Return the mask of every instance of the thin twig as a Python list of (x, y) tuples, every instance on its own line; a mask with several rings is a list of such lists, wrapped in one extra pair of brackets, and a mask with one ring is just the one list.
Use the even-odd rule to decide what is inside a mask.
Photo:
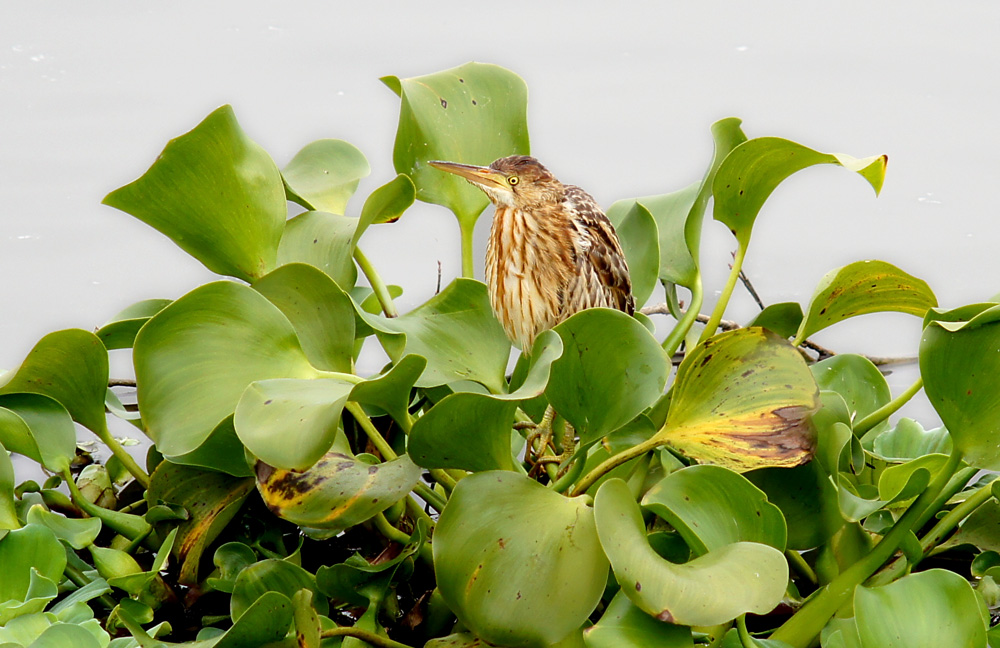
[(749, 279), (745, 272), (741, 268), (739, 275), (739, 277), (742, 283), (762, 311), (765, 307), (761, 299)]

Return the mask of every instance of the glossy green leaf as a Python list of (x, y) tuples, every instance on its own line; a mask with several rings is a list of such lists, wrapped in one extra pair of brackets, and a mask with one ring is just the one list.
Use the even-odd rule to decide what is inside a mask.
[(256, 555), (252, 549), (242, 542), (228, 542), (217, 548), (213, 556), (213, 562), (216, 568), (205, 582), (214, 589), (232, 594), (236, 579), (242, 570), (256, 562)]
[(174, 464), (163, 460), (152, 474), (149, 488), (145, 498), (149, 506), (166, 503), (182, 507), (188, 514), (188, 518), (177, 527), (178, 536), (173, 551), (180, 563), (179, 583), (193, 585), (199, 582), (198, 571), (203, 552), (210, 546), (238, 512), (244, 501), (254, 487), (254, 480), (245, 478), (237, 478), (223, 473)]
[(249, 451), (265, 463), (284, 469), (303, 470), (313, 465), (331, 448), (343, 409), (355, 383), (331, 378), (314, 379), (273, 379), (257, 381), (247, 387), (236, 406), (234, 423), (237, 434)]
[(7, 451), (0, 442), (0, 532), (21, 527), (17, 516), (15, 492), (16, 479), (13, 466)]
[(671, 367), (669, 360), (656, 340), (638, 321), (619, 311), (595, 308), (580, 312), (553, 328), (563, 340), (563, 354), (553, 363), (546, 395), (553, 407), (574, 426), (584, 443), (597, 439), (625, 424), (650, 405), (661, 395)]
[(320, 370), (350, 372), (352, 367), (355, 327), (355, 309), (350, 297), (324, 273), (312, 266), (295, 263), (282, 266), (255, 282), (252, 287), (265, 296), (273, 304), (279, 308), (292, 324), (304, 351), (311, 364)]
[(763, 204), (777, 186), (790, 175), (805, 168), (819, 164), (837, 164), (857, 173), (866, 179), (877, 194), (882, 187), (887, 157), (881, 156), (859, 159), (837, 154), (824, 154), (788, 140), (771, 137), (751, 139), (734, 148), (723, 161), (713, 181), (714, 218), (731, 228), (742, 249), (747, 247), (754, 222)]
[(381, 80), (401, 98), (401, 108), (393, 155), (395, 170), (411, 177), (417, 187), (417, 199), (446, 206), (462, 221), (473, 223), (489, 203), (485, 195), (457, 176), (442, 173), (425, 164), (430, 160), (444, 160), (482, 165), (511, 154), (528, 154), (529, 148), (526, 115), (527, 87), (519, 76), (499, 66), (472, 62), (452, 69), (412, 78), (385, 77)]
[(926, 431), (918, 422), (908, 418), (902, 418), (897, 422), (895, 427), (880, 434), (873, 440), (873, 451), (876, 456), (887, 461), (906, 461), (934, 453), (947, 455), (951, 453), (952, 443), (948, 430), (943, 426)]
[(850, 317), (877, 312), (899, 312), (923, 317), (929, 308), (937, 307), (937, 298), (925, 282), (884, 261), (873, 260), (856, 262), (827, 273), (820, 281), (797, 333), (796, 344), (824, 328)]
[(804, 317), (801, 306), (798, 302), (782, 302), (769, 305), (747, 323), (746, 327), (760, 327), (770, 330), (783, 338), (790, 338), (794, 336)]
[(969, 465), (983, 469), (1000, 470), (1000, 446), (996, 441), (1000, 433), (1000, 312), (1000, 305), (982, 305), (979, 314), (970, 313), (967, 308), (944, 312), (933, 310), (928, 313), (920, 344), (919, 363), (926, 394), (949, 432), (955, 447)]
[(314, 592), (316, 605), (321, 613), (327, 613), (326, 599), (317, 591), (314, 576), (298, 566), (286, 561), (274, 559), (265, 559), (240, 571), (230, 603), (230, 611), (234, 622), (238, 621), (260, 597), (269, 592), (278, 592), (290, 598), (301, 589), (305, 588)]
[(216, 110), (191, 131), (170, 141), (148, 171), (139, 179), (108, 194), (102, 202), (132, 215), (160, 231), (214, 272), (249, 281), (266, 273), (275, 266), (277, 248), (287, 214), (284, 188), (278, 168), (263, 149), (247, 137), (238, 124), (231, 107), (227, 105)]
[(27, 393), (15, 393), (0, 396), (0, 441), (9, 451), (18, 453), (33, 459), (55, 473), (61, 473), (68, 469), (76, 450), (76, 433), (71, 416), (60, 403), (47, 396)]
[(434, 563), (438, 586), (445, 601), (466, 627), (488, 642), (506, 646), (545, 647), (560, 641), (582, 626), (601, 598), (607, 577), (607, 564), (594, 529), (593, 512), (583, 497), (567, 498), (521, 475), (502, 471), (476, 473), (460, 480), (441, 516), (434, 534)]
[(942, 646), (985, 647), (989, 616), (970, 585), (962, 576), (942, 569), (933, 569), (906, 576), (896, 582), (880, 587), (859, 587), (855, 590), (854, 606), (861, 643), (864, 648), (938, 648)]
[(324, 529), (345, 529), (360, 523), (385, 510), (407, 495), (420, 479), (421, 470), (405, 455), (395, 460), (373, 465), (338, 452), (329, 452), (309, 469), (302, 472), (275, 469), (264, 463), (256, 464), (257, 487), (266, 505), (279, 517), (304, 527)]
[(281, 266), (294, 263), (302, 263), (316, 267), (332, 278), (337, 285), (346, 290), (354, 286), (357, 276), (357, 270), (353, 258), (354, 240), (358, 224), (357, 218), (318, 211), (308, 211), (294, 217), (287, 222), (277, 252), (277, 265)]
[[(884, 376), (874, 364), (865, 357), (853, 354), (839, 354), (811, 365), (811, 370), (818, 386), (822, 390), (834, 391), (842, 396), (848, 407), (851, 422), (857, 421), (888, 403), (892, 397), (889, 387)], [(889, 424), (879, 424), (884, 428)]]
[(288, 199), (298, 203), (309, 210), (316, 210), (345, 215), (347, 202), (357, 189), (360, 179), (370, 174), (370, 165), (360, 150), (345, 141), (332, 139), (323, 139), (312, 142), (299, 151), (281, 172), (283, 178)]
[(400, 174), (390, 182), (378, 188), (370, 194), (363, 207), (353, 239), (353, 244), (357, 245), (358, 240), (371, 224), (395, 222), (414, 203), (416, 196), (415, 185), (408, 175)]
[(632, 286), (632, 290), (637, 307), (644, 305), (656, 286), (659, 277), (660, 259), (657, 225), (650, 211), (637, 200), (619, 201), (608, 207), (607, 215), (615, 228), (625, 254)]
[(722, 333), (697, 346), (688, 353), (678, 370), (666, 423), (656, 437), (686, 455), (705, 463), (715, 463), (740, 472), (766, 466), (795, 466), (810, 460), (814, 447), (814, 433), (809, 416), (819, 408), (818, 390), (808, 367), (802, 357), (787, 341), (764, 329), (748, 328)]
[(374, 329), (390, 358), (397, 361), (407, 354), (417, 354), (427, 359), (427, 366), (415, 386), (431, 387), (461, 380), (471, 380), (481, 383), (495, 394), (506, 392), (505, 370), (510, 351), (510, 344), (491, 310), (485, 284), (460, 277), (439, 293), (417, 308), (396, 318), (386, 318), (361, 312), (362, 317)]
[(0, 395), (20, 392), (46, 395), (61, 403), (75, 420), (95, 432), (105, 431), (107, 425), (104, 404), (108, 381), (108, 358), (106, 350), (101, 342), (93, 333), (79, 329), (69, 329), (48, 334), (37, 343), (13, 375), (8, 375), (7, 380), (0, 389)]
[[(11, 601), (26, 602), (32, 598), (31, 594), (38, 591), (37, 579), (41, 578), (53, 584), (61, 581), (67, 563), (66, 552), (56, 535), (47, 527), (37, 524), (30, 524), (25, 527), (9, 531), (0, 541), (0, 572), (4, 575), (0, 582), (0, 603)], [(0, 613), (0, 626), (11, 618), (11, 608), (4, 608)], [(48, 600), (56, 596), (53, 590)]]
[(788, 576), (787, 564), (781, 552), (767, 545), (743, 541), (726, 545), (684, 564), (674, 564), (660, 557), (648, 543), (640, 510), (624, 480), (610, 479), (601, 486), (595, 498), (594, 511), (600, 542), (611, 563), (614, 574), (623, 591), (635, 605), (659, 620), (686, 625), (709, 626), (727, 622), (746, 612), (761, 614), (769, 611), (780, 602), (784, 594)]
[(250, 288), (230, 282), (215, 282), (200, 287), (180, 298), (147, 322), (136, 338), (134, 356), (139, 402), (147, 432), (164, 456), (182, 455), (198, 448), (221, 422), (233, 413), (246, 387), (255, 381), (279, 378), (310, 378), (318, 375), (305, 356), (289, 320), (262, 295)]
[(172, 301), (167, 299), (149, 299), (135, 303), (118, 313), (96, 331), (97, 336), (108, 350), (127, 348), (131, 348), (137, 333), (144, 323)]
[(584, 630), (583, 636), (587, 648), (645, 648), (652, 646), (667, 648), (693, 648), (694, 644), (689, 628), (663, 622), (655, 619), (634, 605), (623, 592), (619, 591), (608, 605), (601, 618), (596, 624)]
[(377, 407), (388, 413), (399, 425), (409, 426), (408, 413), (411, 390), (426, 366), (426, 359), (416, 355), (409, 355), (396, 362), (387, 372), (355, 385), (351, 392), (350, 400), (366, 405)]
[(747, 541), (770, 545), (783, 552), (786, 547), (786, 522), (778, 507), (770, 503), (764, 493), (741, 475), (719, 466), (704, 465), (688, 467), (671, 473), (655, 484), (642, 498), (642, 506), (666, 521), (678, 531), (696, 555), (703, 555), (732, 543)]
[(28, 525), (37, 524), (49, 528), (57, 537), (74, 549), (81, 550), (92, 544), (100, 532), (102, 527), (101, 520), (96, 518), (68, 518), (63, 515), (52, 512), (39, 505), (34, 505), (28, 510), (27, 521)]

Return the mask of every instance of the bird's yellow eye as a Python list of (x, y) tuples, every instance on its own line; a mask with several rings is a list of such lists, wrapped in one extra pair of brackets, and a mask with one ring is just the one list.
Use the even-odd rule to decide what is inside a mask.
[(516, 176), (512, 176), (508, 178), (508, 183), (512, 186), (517, 185), (520, 179)]

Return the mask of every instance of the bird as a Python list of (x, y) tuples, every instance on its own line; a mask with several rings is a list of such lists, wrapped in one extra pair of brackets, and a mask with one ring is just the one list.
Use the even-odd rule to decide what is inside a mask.
[(485, 274), (492, 309), (509, 339), (528, 355), (537, 336), (578, 312), (591, 307), (613, 308), (632, 315), (635, 308), (627, 262), (615, 229), (592, 196), (578, 186), (563, 184), (534, 157), (516, 155), (497, 159), (488, 166), (477, 166), (445, 161), (429, 161), (432, 167), (460, 176), (483, 191), (496, 208), (487, 244)]

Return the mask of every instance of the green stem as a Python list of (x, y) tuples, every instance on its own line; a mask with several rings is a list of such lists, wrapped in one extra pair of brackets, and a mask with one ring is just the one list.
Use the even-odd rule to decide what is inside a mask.
[(785, 555), (792, 568), (799, 574), (808, 580), (814, 586), (818, 584), (818, 578), (815, 572), (798, 551), (792, 550), (786, 550)]
[(440, 484), (448, 493), (452, 492), (457, 484), (457, 481), (442, 469), (429, 469), (429, 472), (432, 478)]
[(408, 495), (405, 500), (406, 507), (414, 519), (422, 519), (427, 523), (429, 528), (434, 528), (436, 525), (435, 521), (427, 514), (416, 500), (412, 496)]
[(921, 547), (924, 557), (947, 535), (961, 522), (992, 497), (992, 484), (988, 484), (979, 488), (963, 502), (959, 504), (938, 521), (935, 525), (921, 540)]
[(321, 634), (321, 638), (328, 638), (348, 636), (357, 638), (379, 648), (414, 648), (408, 645), (398, 642), (373, 632), (354, 627), (338, 627), (332, 629), (324, 630)]
[(745, 614), (741, 614), (736, 620), (738, 635), (743, 648), (757, 648), (756, 642), (754, 641), (746, 627)]
[(856, 436), (861, 436), (886, 419), (897, 411), (910, 400), (913, 396), (917, 394), (923, 386), (923, 382), (922, 378), (918, 378), (914, 383), (903, 392), (886, 404), (875, 411), (864, 417), (855, 424), (853, 429)]
[(132, 541), (140, 542), (147, 538), (153, 529), (142, 517), (100, 507), (86, 499), (80, 491), (68, 469), (60, 475), (68, 486), (72, 500), (79, 508), (92, 517), (100, 518), (103, 523), (116, 532)]
[(703, 303), (704, 294), (700, 273), (695, 284), (691, 289), (691, 302), (684, 314), (662, 344), (662, 347), (670, 358), (674, 355), (682, 343), (691, 327), (697, 319), (701, 307)]
[(569, 496), (574, 497), (583, 494), (605, 474), (630, 460), (640, 456), (659, 447), (662, 443), (657, 435), (647, 440), (608, 458), (593, 469), (577, 483), (575, 487), (570, 491)]
[(99, 438), (111, 451), (115, 457), (117, 457), (122, 464), (144, 488), (148, 488), (149, 484), (149, 477), (142, 469), (131, 455), (115, 440), (106, 426), (104, 429), (94, 431)]
[[(85, 575), (79, 568), (71, 564), (67, 564), (63, 572), (69, 580), (79, 587), (83, 587), (90, 584), (93, 581)], [(118, 603), (106, 593), (99, 596), (97, 600), (109, 610), (114, 609)]]
[(834, 614), (852, 597), (856, 587), (867, 579), (891, 557), (927, 507), (945, 487), (961, 460), (961, 452), (955, 449), (950, 456), (946, 465), (932, 483), (928, 486), (882, 539), (869, 553), (840, 574), (820, 592), (811, 599), (790, 619), (773, 633), (772, 639), (783, 641), (794, 648), (807, 648)]
[(355, 246), (353, 255), (355, 260), (370, 284), (379, 302), (386, 317), (397, 317), (398, 313), (387, 287), (370, 261), (358, 246)]
[(413, 492), (420, 497), (432, 507), (440, 513), (445, 508), (446, 502), (441, 496), (425, 484), (419, 483), (413, 487)]
[[(394, 542), (405, 545), (410, 542), (410, 535), (394, 527), (386, 518), (382, 512), (374, 516), (373, 521), (375, 526), (385, 537)], [(419, 548), (418, 553), (421, 559), (431, 566), (433, 565), (433, 556), (431, 546), (425, 542)]]
[(475, 220), (468, 221), (463, 219), (459, 220), (461, 240), (462, 268), (462, 276), (466, 278), (474, 278), (474, 262), (473, 237)]
[(739, 244), (735, 255), (730, 274), (720, 296), (700, 338), (699, 343), (705, 342), (714, 335), (723, 317), (726, 308), (738, 281), (746, 253), (746, 248), (743, 244)]
[(357, 403), (352, 401), (348, 401), (345, 407), (352, 415), (366, 434), (370, 440), (386, 461), (396, 460), (398, 456), (374, 425), (361, 406)]

